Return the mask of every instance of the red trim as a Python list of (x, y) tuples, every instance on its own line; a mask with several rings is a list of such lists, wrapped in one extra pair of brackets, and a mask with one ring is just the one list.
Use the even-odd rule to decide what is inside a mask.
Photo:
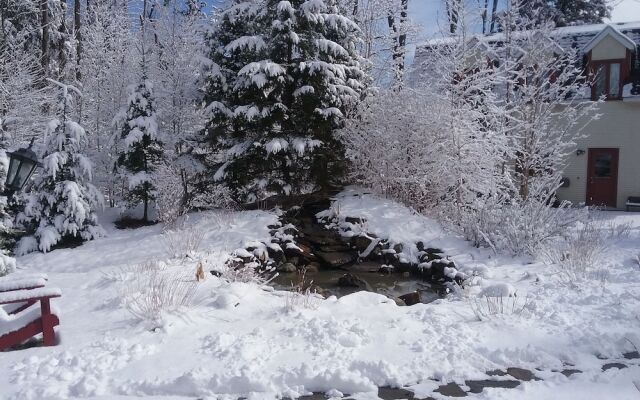
[[(631, 50), (626, 49), (626, 53), (624, 58), (616, 59), (594, 60), (592, 58), (592, 51), (589, 52), (587, 61), (589, 70), (594, 77), (600, 66), (605, 66), (605, 93), (607, 94), (606, 99), (607, 101), (618, 100), (622, 100), (623, 96), (623, 88), (630, 76), (632, 56)], [(610, 65), (615, 63), (620, 64), (620, 73), (618, 87), (618, 97), (610, 97), (608, 94), (610, 86)], [(596, 93), (596, 85), (594, 81), (591, 87), (591, 97), (593, 101), (597, 100)]]
[(586, 204), (589, 205), (602, 206), (603, 204), (594, 203), (592, 200), (593, 195), (596, 188), (592, 180), (594, 173), (595, 164), (593, 162), (594, 153), (601, 151), (607, 151), (611, 153), (613, 157), (612, 162), (613, 196), (613, 204), (604, 204), (615, 208), (617, 207), (618, 189), (619, 167), (619, 148), (588, 148), (587, 172), (586, 199)]

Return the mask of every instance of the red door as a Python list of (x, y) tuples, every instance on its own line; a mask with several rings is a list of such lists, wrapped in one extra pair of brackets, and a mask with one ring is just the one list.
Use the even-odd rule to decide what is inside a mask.
[(600, 206), (616, 207), (617, 193), (618, 170), (619, 150), (616, 148), (590, 148), (588, 155), (587, 197), (586, 200), (587, 205)]

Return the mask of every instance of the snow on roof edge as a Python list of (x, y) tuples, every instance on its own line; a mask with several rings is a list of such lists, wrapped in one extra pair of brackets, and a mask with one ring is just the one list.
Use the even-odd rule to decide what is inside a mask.
[(636, 44), (633, 40), (612, 26), (608, 25), (603, 29), (595, 36), (583, 47), (582, 51), (586, 53), (593, 49), (600, 41), (610, 34), (628, 49), (631, 50), (635, 50)]
[[(607, 23), (570, 26), (556, 28), (552, 31), (559, 36), (568, 36), (580, 34), (586, 34), (590, 33), (596, 35), (603, 31), (608, 27), (621, 34), (634, 43), (636, 43), (621, 31), (635, 30), (636, 29), (640, 30), (640, 21), (633, 21), (633, 22)], [(439, 37), (434, 37), (416, 45), (418, 49), (428, 47), (455, 43), (459, 36), (443, 36)], [(504, 33), (497, 33), (490, 35), (484, 35), (480, 33), (468, 34), (469, 38), (474, 36), (481, 37), (489, 41), (496, 41), (504, 39)]]

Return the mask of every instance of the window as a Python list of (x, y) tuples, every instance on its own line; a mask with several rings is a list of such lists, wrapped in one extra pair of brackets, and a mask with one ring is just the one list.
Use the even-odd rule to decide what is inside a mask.
[(595, 159), (594, 168), (594, 173), (595, 177), (612, 177), (612, 154), (598, 154)]
[(595, 79), (592, 89), (592, 99), (595, 100), (605, 95), (607, 100), (614, 99), (621, 99), (621, 62), (598, 62), (594, 63)]

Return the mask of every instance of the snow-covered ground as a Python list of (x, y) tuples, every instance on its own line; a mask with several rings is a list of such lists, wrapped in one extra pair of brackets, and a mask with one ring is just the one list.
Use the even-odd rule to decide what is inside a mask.
[[(639, 399), (640, 395), (632, 381), (640, 381), (639, 360), (623, 360), (628, 368), (602, 370), (603, 364), (622, 360), (622, 354), (640, 346), (640, 267), (634, 260), (640, 252), (640, 214), (611, 212), (601, 215), (619, 225), (628, 224), (628, 231), (611, 241), (603, 265), (608, 271), (607, 281), (589, 280), (576, 289), (564, 284), (553, 267), (529, 260), (498, 256), (485, 249), (477, 249), (445, 231), (433, 221), (413, 213), (394, 202), (351, 190), (340, 195), (332, 211), (340, 216), (365, 217), (367, 231), (407, 245), (421, 239), (429, 246), (442, 248), (466, 273), (477, 275), (472, 286), (434, 303), (402, 307), (380, 294), (361, 292), (338, 299), (294, 299), (290, 293), (274, 291), (253, 283), (231, 282), (212, 276), (197, 285), (195, 305), (166, 317), (155, 331), (128, 312), (123, 301), (123, 289), (138, 271), (134, 266), (153, 260), (165, 261), (164, 270), (182, 270), (186, 279), (195, 279), (196, 264), (201, 258), (207, 266), (222, 264), (227, 253), (255, 240), (269, 240), (269, 225), (278, 220), (276, 214), (251, 210), (220, 218), (210, 213), (195, 214), (191, 220), (203, 234), (199, 257), (171, 261), (159, 226), (119, 231), (107, 225), (108, 236), (77, 248), (28, 255), (18, 259), (19, 272), (46, 272), (50, 285), (62, 288), (63, 296), (53, 301), (60, 310), (59, 345), (0, 353), (0, 399), (47, 399), (80, 398), (125, 399), (137, 397), (176, 399), (199, 398), (216, 399), (296, 397), (309, 392), (347, 393), (374, 400), (379, 386), (409, 387), (421, 396), (444, 397), (432, 391), (443, 383), (487, 378), (486, 371), (516, 367), (532, 370), (542, 380), (525, 382), (515, 389), (487, 389), (471, 398), (492, 399)], [(523, 312), (509, 312), (480, 321), (474, 312), (476, 295), (487, 288), (515, 290), (518, 304), (527, 306)], [(557, 372), (567, 368), (583, 371), (567, 377)]]

